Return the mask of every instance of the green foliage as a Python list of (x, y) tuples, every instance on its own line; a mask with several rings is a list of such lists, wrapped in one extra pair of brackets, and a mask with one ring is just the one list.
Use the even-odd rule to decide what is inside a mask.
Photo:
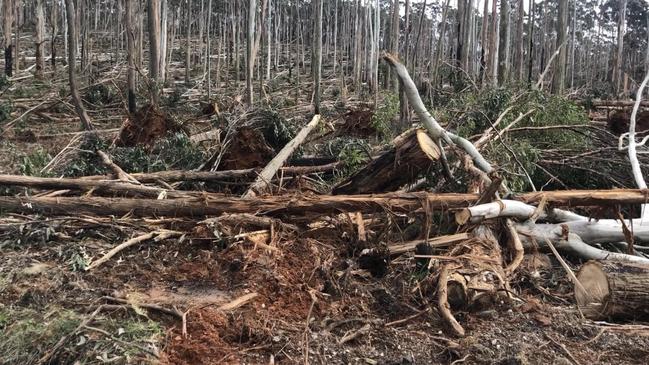
[(83, 247), (79, 247), (74, 250), (68, 262), (72, 271), (83, 272), (90, 264), (90, 257), (87, 253)]
[(104, 105), (109, 104), (113, 101), (114, 95), (111, 89), (107, 86), (103, 84), (95, 84), (88, 87), (84, 95), (84, 100), (89, 103), (95, 105)]
[(7, 76), (3, 74), (4, 75), (0, 75), (0, 89), (3, 89), (8, 87), (11, 85), (11, 81), (7, 78)]
[(176, 133), (159, 140), (150, 149), (144, 146), (126, 147), (115, 147), (109, 151), (106, 141), (94, 139), (89, 139), (81, 145), (79, 155), (65, 167), (63, 175), (70, 177), (104, 174), (108, 172), (95, 152), (98, 149), (106, 151), (111, 155), (113, 162), (129, 173), (146, 172), (153, 172), (176, 169), (183, 169), (188, 170), (196, 168), (205, 160), (205, 154), (199, 147), (191, 143), (190, 139), (183, 133)]
[(7, 121), (10, 117), (13, 110), (13, 105), (9, 102), (4, 102), (0, 103), (0, 123)]
[(56, 343), (60, 338), (69, 334), (81, 323), (79, 315), (69, 310), (59, 309), (50, 313), (47, 317), (39, 312), (28, 309), (12, 309), (5, 307), (0, 307), (0, 325), (3, 335), (0, 339), (0, 354), (4, 354), (0, 360), (4, 364), (29, 364), (33, 363)]
[(165, 97), (163, 102), (166, 106), (170, 107), (174, 107), (178, 105), (181, 101), (183, 93), (187, 90), (185, 86), (177, 86), (172, 89), (174, 90), (169, 94), (169, 95)]
[(265, 109), (257, 112), (256, 118), (262, 118), (262, 133), (267, 143), (277, 151), (278, 151), (282, 148), (295, 137), (296, 133), (295, 129), (283, 118), (276, 112), (272, 110)]
[(399, 96), (395, 93), (388, 93), (383, 98), (372, 116), (371, 125), (377, 132), (380, 136), (387, 137), (391, 135), (390, 131), (392, 130), (394, 118), (399, 114)]
[(328, 142), (326, 147), (328, 155), (332, 157), (335, 157), (342, 162), (342, 168), (337, 170), (338, 175), (337, 178), (342, 179), (352, 174), (364, 165), (369, 160), (371, 147), (366, 140), (357, 138), (349, 138), (339, 137)]
[[(521, 115), (532, 111), (530, 114), (516, 122), (512, 129), (531, 127), (536, 129), (510, 131), (503, 135), (501, 140), (489, 143), (484, 151), (487, 159), (501, 168), (509, 186), (515, 191), (530, 190), (529, 181), (524, 172), (529, 173), (536, 187), (541, 187), (548, 179), (548, 175), (538, 170), (538, 163), (541, 159), (541, 151), (548, 149), (567, 148), (586, 151), (591, 145), (590, 138), (585, 130), (564, 128), (544, 129), (542, 127), (580, 125), (588, 123), (588, 117), (583, 107), (561, 96), (547, 94), (541, 91), (521, 91), (517, 94), (510, 88), (484, 89), (480, 92), (460, 94), (445, 108), (436, 112), (441, 121), (448, 120), (450, 129), (465, 137), (469, 137), (479, 135), (492, 126), (507, 108), (511, 108), (503, 117), (496, 130), (500, 130), (510, 125)], [(563, 181), (574, 180), (576, 173), (566, 170), (558, 177)]]
[(18, 166), (21, 174), (31, 176), (42, 176), (41, 171), (50, 161), (52, 158), (49, 153), (39, 146), (34, 151), (27, 155), (25, 155), (20, 158), (20, 162)]
[(102, 140), (95, 136), (91, 135), (91, 136), (86, 137), (79, 148), (78, 156), (64, 166), (65, 167), (61, 173), (65, 176), (72, 177), (106, 174), (107, 170), (102, 163), (101, 160), (94, 151), (101, 150), (107, 150), (108, 144), (106, 141)]

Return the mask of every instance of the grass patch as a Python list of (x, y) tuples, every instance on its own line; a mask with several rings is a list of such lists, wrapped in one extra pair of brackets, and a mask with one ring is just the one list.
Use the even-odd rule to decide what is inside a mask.
[(34, 364), (64, 336), (69, 336), (68, 340), (52, 358), (50, 363), (65, 364), (80, 363), (78, 364), (99, 363), (111, 360), (115, 363), (154, 363), (154, 357), (150, 354), (159, 351), (158, 344), (163, 339), (164, 331), (160, 324), (154, 321), (140, 318), (110, 319), (97, 317), (89, 326), (100, 329), (101, 331), (85, 328), (76, 333), (73, 332), (86, 317), (71, 310), (53, 307), (44, 312), (23, 308), (13, 308), (0, 304), (0, 359), (0, 364)]

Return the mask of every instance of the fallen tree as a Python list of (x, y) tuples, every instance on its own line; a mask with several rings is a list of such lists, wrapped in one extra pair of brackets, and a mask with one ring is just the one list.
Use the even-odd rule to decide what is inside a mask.
[[(365, 195), (298, 195), (264, 196), (252, 198), (238, 198), (215, 193), (195, 192), (187, 192), (180, 199), (109, 198), (95, 197), (0, 197), (0, 211), (5, 212), (35, 213), (59, 215), (75, 212), (104, 216), (109, 215), (120, 215), (131, 213), (137, 216), (198, 216), (217, 215), (223, 213), (255, 213), (259, 215), (271, 215), (290, 214), (354, 212), (371, 213), (390, 211), (396, 213), (411, 213), (465, 208), (481, 199), (479, 194), (439, 193), (392, 193)], [(637, 204), (646, 200), (646, 191), (637, 189), (621, 189), (617, 190), (554, 191), (520, 194), (509, 198), (528, 203), (537, 203), (543, 200), (555, 206), (590, 206), (596, 203), (600, 205)]]

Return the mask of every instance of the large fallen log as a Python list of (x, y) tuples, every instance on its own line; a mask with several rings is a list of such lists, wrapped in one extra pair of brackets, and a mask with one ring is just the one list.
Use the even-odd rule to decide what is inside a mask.
[(590, 261), (585, 263), (577, 274), (577, 278), (585, 290), (575, 289), (575, 300), (586, 317), (597, 320), (608, 319), (644, 319), (649, 318), (649, 265), (624, 262), (606, 262)]
[(369, 163), (351, 176), (335, 186), (332, 191), (333, 194), (358, 194), (377, 193), (395, 191), (404, 185), (415, 181), (420, 173), (427, 170), (440, 156), (439, 149), (433, 140), (428, 136), (424, 130), (412, 130), (407, 136), (396, 141), (393, 147)]
[[(79, 197), (0, 197), (0, 212), (10, 212), (56, 214), (84, 213), (104, 216), (132, 213), (138, 216), (194, 216), (217, 215), (223, 213), (257, 213), (261, 215), (305, 215), (309, 213), (318, 213), (333, 214), (341, 212), (351, 212), (374, 213), (388, 210), (395, 213), (412, 213), (418, 211), (446, 210), (464, 208), (476, 203), (481, 197), (477, 194), (468, 194), (446, 193), (442, 194), (426, 193), (391, 193), (368, 195), (305, 196), (301, 195), (266, 196), (251, 198), (226, 197), (220, 194), (200, 192), (187, 192), (191, 196), (183, 199), (151, 199)], [(537, 203), (543, 199), (552, 206), (578, 206), (632, 204), (644, 203), (646, 199), (646, 191), (637, 189), (621, 189), (619, 190), (571, 190), (528, 193), (510, 197), (510, 199), (532, 203)]]

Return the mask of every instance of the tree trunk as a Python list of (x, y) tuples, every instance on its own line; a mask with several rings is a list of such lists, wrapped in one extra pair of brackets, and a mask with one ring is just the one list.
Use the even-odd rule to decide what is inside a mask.
[(523, 80), (523, 73), (524, 55), (523, 51), (524, 43), (523, 45), (524, 17), (524, 0), (518, 0), (517, 5), (517, 17), (515, 37), (514, 65), (514, 76), (515, 80), (519, 82)]
[(43, 5), (43, 0), (36, 0), (36, 10), (35, 49), (36, 64), (35, 71), (35, 75), (37, 79), (42, 79), (45, 65), (43, 52), (44, 48), (45, 38), (45, 17)]
[(566, 47), (564, 47), (567, 37), (568, 4), (568, 0), (559, 0), (558, 20), (556, 23), (557, 39), (556, 46), (560, 48), (558, 58), (554, 65), (554, 71), (552, 83), (552, 93), (557, 94), (561, 94), (564, 88), (566, 68), (566, 60), (567, 56)]
[(404, 185), (415, 181), (422, 172), (428, 170), (440, 156), (440, 152), (437, 146), (423, 130), (411, 130), (406, 136), (395, 140), (391, 149), (369, 163), (357, 172), (334, 187), (332, 193), (337, 195), (342, 194), (363, 194), (395, 191)]
[[(317, 216), (345, 212), (373, 213), (387, 209), (395, 213), (412, 213), (427, 208), (445, 211), (449, 209), (463, 208), (476, 203), (481, 197), (477, 194), (395, 193), (364, 195), (304, 196), (297, 197), (290, 195), (259, 197), (252, 199), (227, 197), (217, 194), (201, 193), (196, 198), (182, 199), (146, 199), (83, 197), (0, 197), (0, 205), (5, 213), (18, 212), (31, 214), (38, 212), (50, 215), (69, 215), (71, 211), (81, 214), (92, 214), (100, 216), (121, 215), (131, 213), (135, 216), (193, 216), (218, 215), (224, 213), (245, 213), (262, 212), (274, 216), (286, 214), (304, 216), (313, 213)], [(530, 203), (538, 203), (542, 198), (554, 206), (588, 206), (596, 204), (637, 204), (646, 202), (646, 194), (640, 189), (625, 189), (616, 191), (605, 190), (581, 191), (553, 191), (521, 194), (511, 198)]]
[(314, 95), (313, 102), (315, 114), (320, 114), (321, 88), (322, 62), (322, 23), (323, 7), (322, 0), (314, 0), (314, 30), (313, 45), (314, 55), (313, 59), (314, 63), (312, 66), (314, 79)]
[(58, 11), (59, 5), (56, 1), (52, 3), (50, 14), (50, 22), (51, 36), (50, 43), (51, 65), (53, 70), (56, 71), (56, 43), (58, 32)]
[(498, 55), (498, 85), (504, 85), (509, 81), (510, 63), (510, 7), (509, 0), (501, 0), (500, 5), (500, 23)]
[(161, 0), (160, 6), (161, 6), (160, 45), (158, 57), (159, 57), (159, 70), (158, 68), (160, 82), (165, 84), (166, 78), (167, 50), (168, 36), (168, 7), (167, 0)]
[(253, 55), (254, 51), (254, 42), (255, 20), (257, 7), (256, 4), (256, 0), (248, 0), (248, 16), (247, 39), (246, 78), (246, 102), (249, 106), (253, 104), (253, 83), (254, 63), (254, 59)]
[(133, 7), (132, 0), (125, 0), (125, 22), (127, 42), (127, 61), (128, 65), (127, 74), (127, 86), (128, 90), (127, 94), (128, 104), (128, 109), (131, 114), (136, 113), (136, 96), (135, 89), (136, 91), (135, 73), (136, 69), (135, 62), (135, 33), (133, 27)]
[(596, 320), (619, 319), (641, 320), (649, 317), (649, 265), (624, 262), (605, 261), (607, 262), (590, 261), (585, 263), (577, 274), (577, 278), (586, 292), (575, 286), (575, 298), (580, 310), (586, 317)]
[(529, 39), (528, 56), (528, 69), (527, 82), (529, 88), (532, 84), (532, 79), (534, 56), (534, 40), (533, 36), (534, 24), (535, 5), (533, 0), (529, 0), (530, 12), (528, 18), (528, 35)]
[(81, 100), (76, 82), (75, 70), (76, 50), (77, 50), (76, 43), (75, 34), (77, 34), (76, 30), (75, 13), (74, 0), (65, 0), (66, 6), (66, 11), (68, 35), (68, 73), (70, 90), (76, 111), (81, 121), (82, 127), (86, 130), (93, 130), (93, 126)]
[(160, 12), (160, 4), (159, 0), (147, 0), (148, 12), (149, 49), (149, 75), (151, 83), (151, 101), (153, 105), (157, 106), (159, 103), (160, 63)]
[(12, 37), (13, 11), (14, 9), (12, 0), (4, 0), (3, 7), (3, 27), (4, 43), (5, 75), (10, 78), (13, 74), (13, 59), (12, 50), (13, 52)]
[(190, 83), (191, 71), (191, 26), (193, 17), (192, 10), (192, 0), (188, 0), (187, 13), (186, 39), (186, 47), (185, 52), (186, 50), (185, 63), (185, 83), (188, 84)]
[(627, 4), (627, 0), (620, 0), (620, 6), (618, 12), (617, 39), (617, 50), (615, 62), (615, 68), (613, 72), (613, 79), (615, 83), (616, 92), (619, 96), (620, 92), (620, 88), (623, 72), (623, 57), (624, 41), (626, 12)]

